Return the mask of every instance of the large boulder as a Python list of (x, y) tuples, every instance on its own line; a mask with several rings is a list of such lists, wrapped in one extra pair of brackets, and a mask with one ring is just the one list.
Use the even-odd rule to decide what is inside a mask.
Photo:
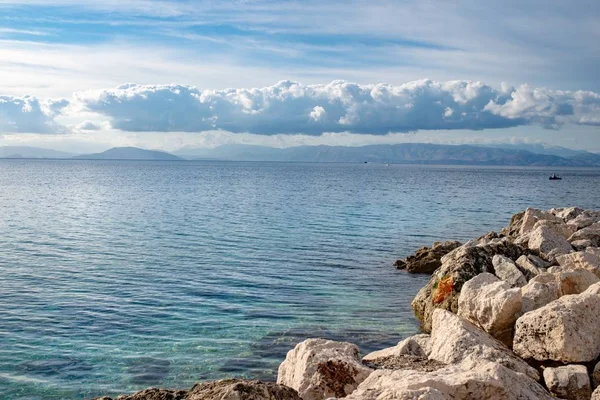
[(589, 240), (594, 248), (600, 246), (600, 227), (595, 224), (590, 226), (577, 231), (571, 235), (568, 239), (569, 242), (577, 241), (582, 240)]
[(547, 257), (553, 251), (569, 252), (573, 250), (572, 246), (562, 234), (546, 225), (539, 225), (529, 233), (528, 249), (534, 250)]
[(480, 327), (507, 346), (512, 346), (512, 340), (514, 324), (520, 315), (522, 298), (520, 288), (511, 288), (508, 283), (500, 280), (495, 276), (489, 273), (483, 273), (468, 281), (463, 287), (459, 299), (458, 312), (459, 316)]
[(567, 365), (554, 368), (548, 368), (544, 369), (543, 375), (545, 383), (549, 391), (556, 396), (568, 400), (589, 400), (592, 393), (589, 376), (586, 367), (582, 365)]
[(303, 400), (319, 400), (329, 397), (344, 397), (352, 392), (373, 370), (363, 365), (360, 360), (358, 347), (354, 344), (321, 339), (309, 339), (300, 343), (293, 349), (289, 351), (284, 362), (279, 366), (277, 383), (290, 387), (298, 391)]
[(527, 208), (524, 212), (519, 230), (520, 235), (526, 234), (533, 230), (535, 225), (540, 221), (549, 221), (562, 222), (562, 220), (554, 215), (550, 211), (546, 211), (532, 208)]
[(554, 274), (544, 273), (535, 277), (528, 282), (528, 284), (521, 288), (522, 298), (522, 313), (526, 313), (542, 307), (551, 302), (560, 298), (561, 294), (560, 284), (556, 282), (556, 278)]
[(474, 367), (487, 361), (492, 361), (500, 364), (514, 371), (525, 374), (536, 380), (540, 378), (537, 371), (515, 355), (509, 348), (478, 327), (454, 314), (444, 310), (436, 309), (433, 315), (433, 330), (431, 336), (431, 353), (429, 358), (446, 364), (460, 364), (466, 367)]
[(578, 363), (594, 361), (600, 354), (600, 309), (600, 283), (596, 283), (580, 294), (564, 296), (540, 308), (526, 313), (517, 320), (515, 327), (515, 334), (513, 344), (513, 351), (523, 358), (541, 361), (550, 360), (568, 363)]
[(554, 266), (549, 269), (550, 272), (555, 272), (568, 271), (580, 268), (586, 269), (590, 271), (600, 278), (600, 248), (596, 247), (590, 247), (582, 251), (575, 252), (559, 256), (556, 259), (558, 266)]
[(345, 398), (349, 400), (436, 400), (457, 399), (472, 400), (552, 400), (553, 398), (541, 385), (526, 375), (515, 372), (497, 363), (486, 362), (473, 369), (459, 366), (450, 366), (430, 372), (411, 370), (379, 370), (370, 375), (352, 394)]
[[(226, 380), (213, 381), (196, 384), (193, 388), (188, 391), (184, 390), (173, 390), (153, 388), (146, 389), (131, 395), (122, 395), (117, 397), (116, 400), (276, 400), (302, 400), (294, 389), (270, 382), (264, 382), (252, 380), (234, 379), (224, 379)], [(113, 400), (109, 397), (103, 397), (96, 400)]]
[(584, 209), (577, 207), (569, 207), (565, 208), (554, 208), (548, 211), (565, 222), (568, 222), (576, 218), (584, 213), (585, 211)]
[(444, 242), (434, 242), (432, 247), (422, 247), (417, 250), (414, 255), (410, 256), (403, 260), (397, 260), (394, 265), (395, 265), (397, 269), (404, 269), (409, 272), (414, 273), (425, 273), (430, 274), (441, 266), (441, 258), (461, 245), (461, 243), (456, 241), (448, 241)]
[(541, 220), (534, 225), (533, 230), (537, 229), (539, 227), (544, 226), (548, 228), (556, 233), (560, 235), (565, 239), (567, 239), (577, 231), (577, 227), (571, 224), (570, 225), (560, 221)]
[(411, 336), (399, 342), (396, 346), (372, 352), (363, 357), (362, 362), (368, 362), (383, 358), (409, 355), (423, 358), (427, 358), (431, 351), (430, 335), (426, 334), (420, 334)]
[(528, 250), (511, 242), (506, 238), (485, 245), (467, 246), (463, 245), (442, 258), (442, 266), (435, 271), (426, 286), (422, 288), (412, 302), (412, 306), (418, 319), (420, 320), (422, 329), (426, 332), (431, 332), (431, 320), (433, 312), (437, 307), (455, 312), (458, 312), (458, 298), (463, 285), (472, 278), (484, 272), (494, 273), (492, 261), (494, 255), (499, 254), (511, 259), (516, 259), (522, 255), (527, 254)]
[(527, 284), (527, 280), (523, 273), (519, 269), (514, 262), (510, 259), (501, 255), (494, 255), (492, 259), (492, 264), (494, 268), (495, 275), (502, 280), (508, 283), (512, 287), (521, 287)]

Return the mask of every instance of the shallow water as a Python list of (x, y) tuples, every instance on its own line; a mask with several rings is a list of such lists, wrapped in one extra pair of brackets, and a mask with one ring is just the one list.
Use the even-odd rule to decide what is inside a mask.
[[(408, 303), (428, 278), (395, 271), (391, 262), (434, 240), (471, 238), (506, 225), (512, 214), (528, 206), (544, 208), (575, 205), (600, 209), (600, 169), (550, 169), (416, 166), (349, 164), (82, 161), (4, 160), (0, 162), (0, 393), (7, 398), (42, 399), (81, 398), (132, 391), (150, 386), (189, 387), (194, 381), (232, 376), (274, 379), (275, 370), (289, 349), (306, 337), (318, 336), (357, 342), (363, 352), (394, 343), (418, 330)], [(553, 182), (546, 179), (551, 172), (560, 173), (565, 179)]]

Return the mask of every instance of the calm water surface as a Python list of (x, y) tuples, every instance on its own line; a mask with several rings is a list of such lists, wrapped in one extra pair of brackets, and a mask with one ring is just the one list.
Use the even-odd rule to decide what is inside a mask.
[[(275, 370), (289, 349), (306, 337), (318, 336), (357, 342), (364, 353), (394, 343), (418, 329), (408, 303), (428, 277), (411, 276), (391, 268), (392, 261), (438, 239), (467, 239), (505, 226), (512, 214), (528, 206), (544, 208), (575, 205), (591, 208), (600, 207), (600, 170), (408, 166), (333, 164), (0, 160), (0, 393), (7, 399), (75, 399), (132, 391), (150, 386), (187, 387), (198, 380), (237, 376), (274, 380)], [(551, 171), (563, 175), (563, 181), (547, 181)]]

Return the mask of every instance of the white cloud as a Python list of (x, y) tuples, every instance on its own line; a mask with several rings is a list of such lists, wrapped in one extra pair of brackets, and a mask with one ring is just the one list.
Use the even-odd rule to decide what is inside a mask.
[(68, 104), (68, 100), (60, 100), (56, 101), (52, 100), (41, 101), (34, 97), (27, 96), (23, 97), (4, 96), (0, 96), (0, 132), (5, 133), (61, 133), (65, 130), (63, 126), (55, 123), (54, 119)]
[(248, 89), (202, 90), (193, 86), (177, 85), (144, 85), (126, 84), (113, 89), (93, 90), (74, 94), (74, 102), (85, 110), (109, 118), (113, 129), (134, 132), (199, 132), (213, 130), (267, 135), (284, 134), (297, 134), (320, 135), (326, 132), (347, 132), (369, 134), (382, 134), (420, 130), (457, 129), (477, 130), (502, 128), (535, 124), (555, 128), (567, 123), (595, 125), (600, 117), (600, 94), (588, 91), (557, 91), (523, 85), (515, 89), (505, 84), (500, 91), (480, 82), (464, 81), (439, 82), (430, 80), (420, 80), (398, 85), (382, 84), (362, 85), (339, 81), (323, 85), (303, 85), (290, 81), (282, 81), (273, 86)]

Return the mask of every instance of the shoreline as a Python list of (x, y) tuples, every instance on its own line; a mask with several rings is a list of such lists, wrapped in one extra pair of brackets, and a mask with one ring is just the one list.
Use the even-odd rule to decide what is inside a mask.
[(572, 207), (544, 211), (530, 208), (514, 215), (509, 224), (500, 233), (492, 232), (464, 243), (442, 242), (418, 250), (415, 254), (395, 263), (396, 267), (411, 272), (431, 274), (429, 281), (411, 302), (423, 332), (406, 338), (393, 347), (378, 350), (362, 357), (358, 347), (351, 343), (320, 339), (307, 339), (291, 349), (279, 367), (277, 384), (248, 380), (222, 380), (198, 384), (188, 391), (150, 389), (128, 396), (118, 396), (118, 400), (171, 399), (288, 399), (319, 400), (329, 398), (370, 399), (431, 399), (454, 398), (484, 399), (600, 399), (600, 369), (600, 266), (600, 212)]

